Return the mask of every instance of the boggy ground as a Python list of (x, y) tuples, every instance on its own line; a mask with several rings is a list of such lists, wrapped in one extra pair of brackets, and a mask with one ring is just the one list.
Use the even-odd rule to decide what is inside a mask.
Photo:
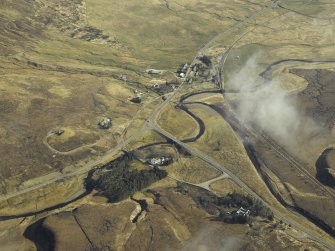
[[(335, 90), (333, 85), (335, 77), (334, 71), (323, 69), (291, 69), (290, 73), (295, 74), (305, 79), (308, 84), (305, 89), (289, 97), (294, 101), (301, 114), (307, 118), (315, 121), (314, 132), (313, 136), (309, 131), (302, 130), (294, 137), (300, 143), (293, 143), (294, 147), (285, 144), (285, 141), (282, 146), (301, 163), (297, 166), (308, 171), (311, 177), (302, 172), (286, 158), (272, 150), (267, 145), (264, 139), (255, 144), (262, 158), (267, 162), (268, 166), (281, 180), (297, 205), (307, 210), (333, 227), (335, 223), (334, 215), (330, 213), (334, 205), (334, 191), (331, 183), (334, 167), (331, 147), (334, 141), (334, 100), (333, 95)], [(325, 163), (320, 162), (321, 154), (330, 147), (329, 156), (325, 155)], [(321, 189), (322, 184), (326, 187)], [(321, 182), (318, 186), (317, 181)], [(328, 189), (330, 193), (325, 190)]]
[[(16, 189), (23, 182), (50, 172), (59, 171), (71, 165), (75, 168), (82, 166), (89, 160), (96, 158), (118, 143), (123, 134), (127, 134), (126, 125), (132, 125), (131, 132), (136, 131), (154, 106), (149, 106), (139, 121), (134, 118), (140, 108), (158, 96), (150, 90), (153, 78), (142, 72), (148, 68), (159, 68), (173, 70), (181, 63), (191, 60), (198, 49), (216, 34), (261, 10), (269, 1), (190, 1), (107, 1), (103, 0), (87, 1), (6, 1), (1, 1), (0, 28), (0, 119), (1, 192), (5, 193)], [(210, 215), (189, 196), (175, 191), (174, 185), (153, 189), (161, 195), (161, 203), (155, 203), (153, 195), (147, 194), (138, 197), (147, 200), (149, 210), (132, 223), (130, 219), (138, 206), (134, 201), (127, 200), (117, 204), (109, 204), (96, 198), (84, 200), (83, 205), (74, 204), (66, 208), (65, 212), (51, 216), (35, 226), (47, 230), (43, 241), (59, 250), (78, 248), (80, 250), (97, 246), (107, 250), (122, 247), (132, 250), (150, 247), (154, 250), (167, 248), (193, 250), (204, 246), (230, 248), (238, 243), (250, 250), (321, 248), (305, 240), (305, 244), (293, 240), (282, 232), (266, 224), (260, 228), (252, 229), (244, 225), (228, 226), (220, 222), (212, 222), (207, 219)], [(262, 57), (263, 66), (272, 60), (291, 55), (297, 57), (311, 57), (318, 53), (322, 56), (329, 55), (332, 51), (333, 26), (331, 21), (321, 17), (326, 12), (331, 19), (333, 4), (321, 0), (301, 9), (296, 1), (285, 1), (278, 12), (270, 11), (273, 23), (263, 23), (264, 17), (253, 23), (261, 25), (238, 44), (228, 60), (232, 72), (245, 63), (254, 48), (263, 48), (269, 57)], [(36, 245), (21, 236), (22, 229), (44, 215), (32, 217), (1, 223), (1, 247), (5, 250), (34, 250)], [(48, 146), (43, 139), (52, 131), (64, 128), (75, 133), (64, 140), (58, 138)], [(97, 129), (97, 122), (104, 117), (111, 117), (114, 123), (109, 130), (102, 131)], [(220, 148), (219, 132), (211, 131), (207, 139), (216, 149)], [(145, 93), (142, 105), (137, 105), (128, 101), (135, 96), (135, 90)], [(227, 151), (226, 161), (239, 160), (238, 156)], [(219, 42), (219, 47), (227, 47), (235, 36), (227, 36), (227, 44)], [(40, 239), (29, 237), (29, 228), (25, 235), (39, 244)], [(31, 207), (30, 194), (23, 200)], [(237, 139), (229, 127), (229, 138)], [(63, 199), (56, 196), (52, 205)], [(80, 178), (79, 183), (73, 191), (77, 191), (82, 183)], [(253, 170), (261, 187), (265, 187)], [(265, 46), (254, 46), (253, 43), (264, 43)], [(43, 188), (36, 193), (43, 194), (47, 191)], [(243, 159), (251, 166), (243, 151)], [(287, 15), (281, 15), (285, 10), (289, 10)], [(144, 137), (139, 143), (149, 140)], [(155, 76), (159, 80), (165, 76)], [(71, 154), (61, 153), (70, 150)], [(14, 207), (18, 205), (14, 198)], [(313, 45), (306, 44), (309, 40)]]
[[(312, 250), (323, 249), (309, 242), (301, 242), (293, 239), (285, 233), (286, 226), (277, 223), (265, 222), (257, 222), (251, 225), (231, 225), (218, 221), (209, 221), (211, 217), (216, 215), (217, 211), (213, 204), (201, 204), (201, 201), (210, 201), (211, 194), (203, 190), (189, 186), (183, 186), (183, 188), (176, 188), (175, 182), (164, 180), (145, 192), (137, 195), (136, 199), (146, 200), (146, 208), (138, 218), (136, 222), (132, 222), (133, 215), (139, 212), (136, 208), (140, 205), (130, 200), (115, 204), (106, 204), (103, 199), (98, 197), (94, 198), (87, 204), (71, 212), (66, 212), (48, 217), (28, 229), (25, 234), (28, 238), (33, 239), (40, 250), (45, 250), (49, 247), (53, 247), (53, 250), (88, 250), (92, 248), (99, 250), (216, 250), (224, 248), (238, 250), (301, 250), (305, 248)], [(41, 236), (42, 233), (49, 233), (49, 237)]]
[[(6, 0), (1, 2), (0, 43), (0, 115), (1, 119), (0, 134), (2, 142), (0, 149), (1, 180), (0, 189), (3, 193), (13, 191), (23, 182), (71, 166), (75, 168), (83, 166), (89, 159), (96, 158), (118, 143), (126, 126), (130, 125), (133, 132), (142, 125), (136, 122), (135, 114), (148, 102), (158, 96), (149, 90), (153, 78), (142, 72), (151, 67), (175, 70), (180, 64), (190, 60), (202, 45), (217, 33), (217, 29), (236, 23), (251, 11), (261, 9), (263, 4), (221, 2), (205, 3), (196, 0), (191, 2), (159, 1), (133, 1), (125, 3), (117, 1), (48, 1), (18, 1), (14, 3)], [(67, 127), (75, 135), (63, 141), (53, 137), (49, 138), (51, 149), (44, 140), (52, 131)], [(98, 130), (97, 122), (104, 117), (111, 117), (113, 121), (112, 129), (105, 131)], [(143, 93), (142, 104), (134, 104), (128, 101), (135, 96), (135, 90)], [(149, 115), (154, 106), (148, 105), (145, 115)], [(155, 76), (156, 79), (164, 81), (164, 76)], [(71, 154), (60, 154), (70, 150)]]
[[(333, 144), (335, 135), (335, 107), (334, 96), (335, 88), (334, 84), (335, 76), (335, 72), (331, 70), (317, 69), (306, 70), (302, 69), (293, 69), (291, 72), (306, 79), (308, 83), (308, 87), (296, 96), (299, 107), (309, 116), (313, 118), (323, 130), (320, 139), (313, 139), (313, 140), (318, 148), (312, 149), (304, 149), (307, 153), (303, 156), (305, 161), (309, 163), (312, 168), (315, 167), (316, 160), (322, 152), (325, 149)], [(330, 163), (330, 166), (335, 165)], [(332, 162), (331, 158), (329, 161)]]
[[(286, 116), (282, 117), (288, 121), (282, 123), (276, 124), (275, 120), (276, 116), (281, 117), (282, 110), (273, 111), (273, 116), (266, 112), (269, 117), (264, 119), (264, 121), (247, 124), (253, 133), (248, 133), (248, 139), (244, 142), (250, 142), (263, 165), (262, 168), (267, 174), (265, 178), (269, 180), (273, 189), (278, 191), (282, 198), (290, 205), (295, 205), (312, 216), (328, 225), (328, 229), (332, 232), (334, 231), (335, 218), (331, 212), (334, 205), (334, 191), (330, 182), (333, 176), (332, 165), (332, 158), (327, 159), (328, 166), (324, 165), (320, 166), (320, 160), (322, 153), (333, 145), (334, 139), (333, 131), (334, 117), (333, 108), (334, 104), (333, 97), (333, 91), (334, 71), (325, 69), (301, 69), (293, 67), (287, 71), (306, 80), (306, 86), (294, 94), (289, 95), (285, 94), (285, 105), (282, 109), (288, 108), (294, 110), (298, 126), (295, 130), (291, 120)], [(283, 127), (289, 129), (290, 138), (286, 137), (279, 138), (276, 134), (276, 130), (280, 131)], [(277, 100), (273, 99), (267, 104), (260, 101), (260, 105), (253, 111), (257, 116), (257, 110), (264, 110), (264, 106), (271, 105), (272, 100), (274, 104)], [(242, 104), (242, 99), (239, 101), (234, 100), (231, 104)]]

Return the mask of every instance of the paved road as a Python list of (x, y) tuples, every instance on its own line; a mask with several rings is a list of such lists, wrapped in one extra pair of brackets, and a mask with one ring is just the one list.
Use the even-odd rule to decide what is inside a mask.
[(116, 154), (121, 150), (127, 145), (138, 138), (139, 137), (147, 131), (148, 129), (145, 124), (139, 131), (109, 151), (102, 157), (97, 160), (94, 161), (89, 163), (85, 166), (68, 173), (63, 173), (58, 176), (41, 183), (22, 190), (4, 195), (0, 196), (0, 202), (26, 193), (31, 192), (38, 189), (64, 179), (67, 178), (85, 173), (86, 173), (90, 170), (93, 169), (99, 165), (106, 163)]
[[(109, 160), (113, 156), (124, 147), (144, 133), (147, 129), (145, 123), (142, 129), (133, 135), (129, 138), (119, 144), (108, 152), (102, 157), (98, 160), (92, 162), (88, 164), (84, 167), (80, 168), (69, 173), (62, 174), (59, 176), (46, 181), (28, 188), (15, 192), (9, 193), (5, 195), (0, 196), (0, 202), (35, 190), (63, 179), (87, 172), (92, 169), (93, 169), (98, 165), (102, 164)], [(198, 55), (213, 45), (217, 41), (224, 36), (228, 36), (231, 32), (239, 28), (243, 25), (253, 20), (259, 16), (264, 14), (268, 11), (277, 6), (276, 0), (275, 2), (270, 2), (270, 4), (259, 11), (255, 13), (241, 22), (238, 23), (225, 31), (220, 33), (202, 47), (197, 53), (192, 62), (193, 65), (196, 61)], [(171, 101), (182, 88), (186, 81), (184, 81), (171, 95), (154, 110), (152, 114), (147, 121), (148, 122), (155, 118), (160, 111)], [(191, 70), (191, 69), (189, 68), (186, 75), (187, 79)]]
[(210, 186), (211, 184), (217, 181), (227, 178), (229, 178), (229, 176), (225, 173), (221, 174), (221, 175), (217, 177), (201, 183), (196, 184), (196, 185), (204, 188), (212, 192), (214, 191), (210, 188)]
[[(183, 147), (192, 154), (225, 173), (253, 197), (261, 201), (272, 210), (276, 218), (285, 222), (303, 233), (310, 238), (322, 244), (331, 250), (335, 250), (335, 247), (331, 244), (320, 238), (315, 235), (281, 214), (281, 213), (273, 208), (260, 197), (241, 180), (222, 165), (211, 157), (200, 151), (182, 142), (167, 132), (156, 126), (154, 122), (155, 119), (159, 113), (177, 94), (181, 89), (186, 82), (184, 82), (174, 91), (172, 95), (159, 105), (148, 119), (141, 130), (136, 133), (105, 154), (103, 157), (98, 160), (94, 161), (83, 167), (72, 172), (62, 174), (58, 177), (49, 180), (42, 183), (23, 190), (4, 195), (0, 197), (0, 201), (8, 200), (10, 198), (33, 191), (40, 188), (58, 181), (68, 177), (70, 177), (87, 172), (99, 165), (108, 161), (125, 146), (136, 139), (149, 129), (153, 129)], [(264, 9), (270, 9), (276, 6), (276, 1), (259, 12), (254, 14), (254, 15), (230, 29), (218, 35), (199, 50), (198, 54), (208, 48), (228, 32), (241, 26), (248, 21), (249, 21), (266, 12)], [(195, 63), (196, 59), (195, 56), (192, 63)], [(189, 76), (190, 68), (186, 75)]]
[(215, 194), (217, 193), (211, 189), (210, 186), (210, 185), (216, 181), (221, 180), (227, 178), (229, 178), (229, 176), (225, 174), (222, 174), (217, 177), (207, 181), (200, 183), (195, 183), (184, 181), (186, 180), (179, 179), (175, 177), (169, 175), (168, 177), (176, 181), (187, 184), (198, 187), (202, 188), (206, 190)]
[(294, 228), (302, 232), (311, 239), (316, 241), (325, 246), (331, 250), (335, 250), (335, 246), (321, 238), (315, 235), (303, 227), (299, 225), (294, 221), (282, 215), (281, 213), (266, 202), (256, 193), (247, 185), (229, 170), (219, 163), (214, 159), (201, 151), (186, 144), (176, 138), (171, 134), (158, 127), (153, 120), (147, 121), (148, 127), (149, 127), (168, 138), (177, 144), (185, 149), (191, 154), (201, 159), (226, 174), (235, 182), (241, 187), (250, 195), (254, 198), (260, 201), (269, 208), (271, 209), (277, 219), (289, 224)]

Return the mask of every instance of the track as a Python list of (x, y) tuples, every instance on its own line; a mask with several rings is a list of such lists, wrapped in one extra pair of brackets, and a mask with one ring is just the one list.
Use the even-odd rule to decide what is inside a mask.
[(0, 202), (26, 193), (35, 191), (36, 190), (56, 182), (71, 177), (86, 173), (91, 170), (97, 167), (97, 166), (107, 162), (117, 153), (121, 150), (127, 145), (138, 138), (140, 136), (144, 134), (144, 132), (148, 130), (145, 125), (138, 132), (127, 139), (114, 148), (107, 152), (103, 157), (98, 160), (92, 162), (83, 167), (76, 170), (72, 172), (67, 173), (63, 173), (56, 177), (48, 180), (36, 185), (19, 191), (10, 193), (5, 195), (0, 196)]
[[(270, 205), (267, 203), (260, 197), (241, 180), (222, 165), (217, 162), (212, 158), (200, 151), (196, 149), (191, 147), (184, 142), (177, 139), (172, 135), (158, 127), (153, 121), (148, 122), (148, 127), (151, 127), (160, 134), (164, 136), (171, 141), (187, 150), (191, 154), (201, 159), (209, 164), (215, 168), (221, 171), (243, 188), (247, 192), (253, 197), (261, 201), (274, 212), (276, 218), (283, 221), (292, 226), (299, 231), (303, 232), (303, 235), (308, 237), (322, 244), (328, 248), (332, 250), (335, 248), (331, 244), (316, 236), (315, 235), (299, 225), (298, 226), (295, 222), (284, 216)], [(293, 208), (298, 212), (304, 215), (309, 219), (316, 223), (317, 223), (317, 219), (314, 219), (312, 215), (306, 215), (309, 213), (300, 208)], [(325, 225), (324, 228), (329, 230), (329, 226)], [(189, 97), (193, 95), (188, 95)], [(287, 208), (289, 210), (291, 209)]]
[[(100, 159), (87, 164), (87, 165), (74, 171), (68, 173), (64, 173), (55, 178), (50, 179), (41, 183), (25, 189), (0, 196), (0, 202), (39, 189), (43, 187), (64, 179), (74, 176), (86, 173), (89, 171), (106, 162), (111, 158), (119, 151), (131, 142), (135, 140), (140, 136), (146, 131), (148, 130), (147, 123), (144, 123), (143, 127), (136, 133), (119, 144), (114, 148), (109, 151)], [(262, 9), (251, 16), (242, 21), (221, 33), (220, 33), (212, 39), (201, 48), (199, 50), (193, 59), (191, 65), (195, 63), (199, 54), (203, 52), (224, 36), (228, 36), (230, 32), (231, 32), (239, 28), (243, 25), (253, 20), (259, 16), (265, 14), (273, 8), (277, 6), (277, 3), (271, 1), (268, 6), (266, 6)], [(186, 83), (187, 81), (184, 81), (167, 99), (158, 106), (156, 108), (146, 122), (153, 120), (157, 115), (179, 92)], [(185, 80), (187, 80), (190, 74), (191, 68), (189, 68), (186, 74)]]
[(91, 144), (80, 146), (71, 150), (67, 151), (60, 151), (52, 147), (48, 142), (49, 137), (55, 135), (55, 133), (53, 132), (49, 132), (43, 139), (43, 143), (49, 150), (55, 154), (64, 155), (70, 155), (83, 150), (86, 149), (88, 149), (96, 145), (98, 143), (96, 142)]
[(287, 209), (298, 213), (305, 217), (319, 227), (334, 237), (335, 235), (333, 228), (326, 223), (319, 219), (302, 208), (296, 205), (292, 206), (286, 203), (278, 192), (274, 189), (273, 184), (268, 176), (261, 167), (260, 160), (263, 164), (267, 165), (265, 161), (257, 156), (256, 152), (252, 145), (249, 141), (249, 136), (255, 137), (259, 137), (253, 134), (247, 129), (229, 112), (225, 109), (216, 106), (205, 104), (207, 103), (196, 102), (197, 103), (209, 107), (217, 112), (224, 119), (228, 122), (235, 132), (239, 135), (241, 139), (248, 156), (254, 165), (257, 171), (263, 179), (268, 188), (275, 198)]
[(295, 222), (284, 216), (281, 213), (266, 202), (256, 193), (250, 188), (241, 180), (222, 165), (216, 161), (211, 157), (196, 149), (188, 145), (177, 139), (172, 135), (158, 127), (152, 122), (150, 122), (147, 124), (153, 128), (156, 131), (162, 134), (167, 138), (174, 142), (185, 149), (191, 154), (201, 159), (207, 163), (211, 165), (225, 173), (234, 181), (241, 187), (250, 195), (254, 198), (262, 202), (266, 206), (271, 209), (277, 219), (282, 221), (292, 226), (296, 229), (306, 234), (310, 238), (322, 244), (331, 250), (335, 249), (335, 247), (331, 244), (316, 236), (312, 233), (299, 225)]
[[(155, 123), (154, 119), (156, 114), (154, 113), (147, 122), (149, 127), (150, 125), (154, 130), (158, 132), (185, 149), (191, 154), (199, 158), (218, 169), (225, 173), (253, 197), (261, 201), (274, 212), (276, 218), (281, 220), (292, 226), (296, 229), (304, 233), (305, 235), (332, 250), (335, 249), (335, 247), (331, 244), (302, 227), (295, 222), (284, 216), (278, 211), (272, 207), (261, 198), (251, 189), (242, 181), (223, 166), (207, 155), (200, 151), (191, 147), (183, 142), (177, 139), (172, 135), (158, 127)], [(221, 71), (223, 71), (223, 67), (226, 59), (231, 49), (235, 44), (235, 42), (226, 52), (223, 56), (221, 61), (222, 65), (220, 69), (219, 73), (221, 76)], [(217, 39), (211, 42), (214, 43)], [(275, 149), (279, 150), (278, 148)]]
[[(110, 150), (104, 157), (99, 160), (93, 162), (82, 168), (67, 174), (63, 174), (59, 177), (47, 181), (32, 187), (0, 197), (0, 201), (6, 200), (13, 197), (30, 192), (42, 187), (53, 183), (65, 178), (77, 175), (81, 173), (85, 173), (99, 165), (107, 161), (114, 155), (129, 143), (136, 139), (146, 131), (149, 129), (153, 129), (171, 141), (174, 142), (185, 149), (190, 153), (225, 173), (253, 197), (263, 202), (266, 206), (270, 208), (278, 219), (292, 225), (294, 228), (303, 232), (310, 238), (322, 244), (331, 250), (335, 249), (333, 245), (320, 238), (284, 216), (261, 198), (241, 180), (222, 165), (209, 156), (200, 151), (177, 139), (172, 135), (158, 127), (155, 122), (157, 115), (177, 94), (182, 88), (186, 81), (185, 81), (163, 102), (156, 108), (145, 123), (140, 131), (121, 143), (115, 148)], [(199, 50), (198, 54), (207, 49), (224, 36), (229, 35), (229, 33), (235, 29), (237, 29), (248, 22), (253, 20), (257, 17), (264, 14), (268, 11), (277, 6), (277, 1), (275, 1), (270, 4), (258, 12), (224, 32), (218, 35)], [(221, 69), (223, 69), (224, 62), (230, 50), (236, 42), (236, 40), (230, 47), (224, 55)], [(186, 79), (189, 77), (190, 69), (189, 67), (186, 75)], [(191, 63), (194, 64), (196, 60), (196, 56)]]

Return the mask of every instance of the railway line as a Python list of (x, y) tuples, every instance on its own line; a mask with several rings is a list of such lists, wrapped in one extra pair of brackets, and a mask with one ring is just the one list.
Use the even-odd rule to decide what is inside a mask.
[[(67, 177), (75, 176), (89, 171), (107, 160), (112, 156), (125, 147), (126, 145), (140, 137), (146, 131), (151, 129), (157, 132), (173, 142), (184, 148), (193, 155), (201, 159), (224, 173), (244, 189), (248, 194), (261, 201), (274, 212), (277, 219), (282, 220), (296, 229), (304, 233), (302, 234), (316, 241), (334, 251), (335, 247), (332, 244), (322, 238), (321, 238), (285, 216), (266, 202), (256, 193), (241, 180), (222, 165), (211, 157), (181, 141), (177, 139), (172, 135), (158, 127), (155, 122), (155, 120), (160, 111), (176, 96), (187, 82), (186, 81), (190, 74), (190, 67), (186, 74), (186, 80), (182, 82), (182, 84), (163, 102), (159, 105), (155, 109), (139, 131), (119, 144), (115, 148), (110, 150), (107, 154), (100, 159), (93, 162), (81, 168), (59, 176), (29, 188), (9, 194), (4, 195), (0, 197), (0, 201), (7, 200), (10, 198), (24, 194), (35, 190), (58, 181)], [(219, 34), (201, 48), (197, 54), (202, 53), (213, 45), (224, 36), (228, 36), (230, 31), (231, 32), (238, 29), (248, 22), (250, 22), (259, 16), (265, 14), (273, 8), (277, 6), (279, 1), (271, 1), (271, 3), (248, 18), (229, 29)], [(236, 40), (233, 43), (222, 56), (222, 60), (219, 63), (223, 65), (219, 68), (220, 80), (225, 61), (231, 49), (234, 47), (238, 40), (242, 38), (248, 31), (244, 33)], [(273, 147), (279, 151), (281, 151), (281, 148), (269, 141)], [(295, 164), (295, 160), (288, 156), (287, 160)], [(197, 59), (196, 55), (191, 65), (195, 63)], [(219, 87), (222, 88), (222, 82), (221, 82)], [(264, 138), (265, 141), (270, 139)], [(333, 192), (331, 196), (335, 195)], [(281, 152), (284, 155), (285, 157), (285, 153)]]
[[(58, 175), (58, 176), (44, 181), (39, 184), (17, 191), (1, 195), (0, 196), (0, 202), (5, 201), (11, 198), (22, 195), (29, 192), (32, 192), (43, 187), (59, 181), (64, 179), (70, 177), (86, 173), (109, 160), (113, 156), (131, 142), (135, 140), (142, 135), (148, 130), (147, 123), (144, 123), (142, 127), (138, 131), (128, 138), (121, 142), (114, 148), (110, 150), (103, 156), (100, 159), (93, 161), (82, 167), (72, 171)], [(276, 7), (278, 3), (270, 1), (271, 2), (259, 11), (228, 29), (220, 33), (199, 49), (197, 53), (193, 59), (191, 65), (195, 63), (199, 54), (203, 52), (210, 47), (218, 40), (223, 36), (228, 36), (230, 32), (231, 32), (259, 16), (265, 14), (274, 7)], [(173, 91), (164, 102), (157, 106), (148, 119), (147, 122), (151, 120), (157, 116), (157, 115), (181, 90), (186, 83), (191, 71), (191, 67), (189, 67), (185, 77), (185, 81)]]
[[(330, 196), (334, 199), (335, 199), (335, 191), (333, 191), (329, 188), (326, 187), (322, 184), (309, 172), (292, 156), (268, 135), (262, 130), (259, 128), (252, 128), (248, 127), (240, 121), (237, 122), (244, 128), (241, 129), (254, 137), (254, 138), (263, 140), (278, 154), (287, 161), (295, 168), (316, 185), (324, 192)], [(235, 114), (230, 106), (228, 106), (229, 112), (234, 115), (235, 120), (238, 120), (236, 114)]]
[(309, 172), (298, 162), (284, 149), (269, 136), (264, 132), (262, 132), (258, 135), (261, 137), (279, 154), (293, 166), (297, 169), (307, 177), (314, 183), (319, 186), (319, 188), (329, 195), (334, 199), (335, 199), (335, 191), (333, 191), (322, 184)]
[[(193, 104), (197, 104), (202, 105), (209, 107), (215, 111), (228, 122), (233, 129), (240, 137), (247, 153), (250, 159), (258, 172), (263, 179), (268, 188), (273, 195), (278, 201), (281, 204), (288, 210), (298, 214), (302, 215), (328, 233), (334, 236), (334, 231), (331, 226), (319, 219), (302, 208), (294, 204), (293, 206), (288, 204), (282, 197), (278, 192), (278, 189), (273, 188), (277, 185), (270, 180), (271, 179), (264, 171), (261, 167), (260, 162), (264, 164), (271, 170), (270, 164), (258, 155), (250, 142), (249, 138), (258, 139), (261, 137), (253, 130), (251, 133), (251, 129), (242, 124), (230, 110), (228, 110), (226, 105), (222, 107), (211, 105), (201, 102), (186, 102), (188, 98), (204, 93), (226, 93), (225, 91), (215, 90), (205, 90), (201, 92), (199, 91), (192, 93), (187, 94), (181, 97), (180, 102), (184, 102), (185, 105)], [(314, 184), (321, 189), (320, 184)], [(267, 144), (269, 143), (263, 140), (262, 143)], [(274, 146), (269, 145), (270, 149)], [(187, 142), (181, 141), (185, 144)]]
[(188, 145), (177, 139), (172, 135), (158, 127), (153, 120), (148, 122), (148, 127), (152, 127), (151, 128), (177, 144), (185, 149), (191, 154), (201, 159), (212, 166), (226, 174), (227, 176), (235, 182), (242, 188), (250, 195), (254, 198), (260, 201), (269, 208), (271, 209), (277, 219), (281, 220), (289, 225), (302, 232), (307, 236), (323, 245), (332, 250), (335, 248), (334, 246), (323, 239), (317, 236), (311, 232), (285, 216), (276, 209), (266, 202), (256, 193), (248, 186), (241, 180), (221, 164), (216, 161), (211, 157), (197, 149)]

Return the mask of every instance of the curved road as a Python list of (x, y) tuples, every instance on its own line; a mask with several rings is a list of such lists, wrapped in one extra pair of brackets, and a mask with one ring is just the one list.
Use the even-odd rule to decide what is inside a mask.
[[(261, 201), (272, 210), (276, 217), (281, 220), (292, 226), (296, 229), (306, 234), (310, 238), (322, 244), (331, 250), (335, 249), (333, 245), (315, 235), (281, 214), (280, 212), (273, 208), (260, 197), (241, 180), (222, 165), (209, 156), (177, 139), (172, 135), (158, 127), (154, 122), (157, 115), (176, 95), (181, 89), (186, 82), (185, 80), (172, 94), (172, 95), (163, 102), (156, 108), (140, 130), (136, 133), (105, 154), (101, 159), (94, 161), (81, 168), (66, 174), (67, 173), (62, 174), (58, 177), (49, 180), (42, 183), (26, 189), (1, 196), (0, 201), (6, 200), (10, 198), (30, 192), (42, 187), (53, 183), (65, 178), (74, 176), (80, 174), (85, 173), (99, 165), (110, 160), (110, 158), (118, 152), (125, 146), (140, 136), (149, 129), (152, 129), (163, 135), (167, 138), (189, 151), (192, 155), (196, 156), (206, 162), (225, 173), (253, 197)], [(218, 35), (199, 50), (200, 53), (207, 49), (224, 35), (228, 35), (227, 33), (254, 19), (258, 16), (266, 13), (266, 10), (270, 10), (272, 8), (277, 6), (278, 1), (274, 1), (255, 14), (222, 33)], [(188, 77), (191, 69), (189, 68), (186, 75), (186, 80)], [(191, 65), (196, 62), (196, 57), (195, 57)]]
[(51, 184), (69, 177), (76, 176), (81, 174), (86, 173), (90, 170), (96, 168), (97, 166), (107, 162), (116, 154), (121, 150), (127, 145), (138, 138), (139, 137), (145, 133), (148, 129), (146, 125), (144, 125), (138, 132), (127, 139), (118, 145), (114, 148), (107, 152), (104, 156), (97, 160), (91, 162), (85, 166), (83, 167), (68, 173), (63, 173), (56, 177), (41, 183), (25, 189), (0, 196), (0, 202), (26, 193), (31, 192), (38, 189)]
[[(114, 148), (109, 151), (102, 157), (98, 160), (89, 163), (83, 167), (68, 173), (64, 173), (59, 175), (58, 177), (52, 178), (39, 184), (33, 186), (22, 190), (6, 194), (0, 196), (0, 202), (4, 201), (9, 199), (26, 193), (31, 192), (40, 188), (51, 184), (63, 179), (85, 173), (108, 161), (118, 152), (128, 144), (136, 139), (148, 130), (147, 123), (144, 123), (143, 127), (136, 133), (119, 144)], [(191, 65), (197, 61), (197, 56), (212, 45), (223, 36), (228, 36), (232, 32), (237, 29), (241, 26), (253, 20), (259, 16), (266, 14), (266, 12), (277, 6), (277, 1), (273, 2), (271, 1), (269, 5), (266, 6), (259, 11), (255, 13), (251, 16), (240, 22), (216, 36), (201, 48), (199, 50), (193, 60)], [(189, 68), (186, 74), (185, 81), (177, 88), (174, 91), (166, 100), (156, 107), (156, 108), (148, 119), (147, 122), (151, 120), (156, 117), (159, 112), (171, 101), (187, 82), (189, 76), (192, 68)]]
[(211, 157), (207, 155), (201, 151), (188, 145), (188, 144), (184, 143), (176, 138), (172, 135), (158, 127), (153, 121), (146, 122), (150, 128), (158, 132), (185, 149), (191, 154), (201, 159), (207, 163), (213, 166), (224, 173), (241, 187), (250, 195), (254, 198), (262, 202), (266, 206), (271, 209), (277, 219), (282, 221), (296, 229), (302, 232), (311, 239), (316, 241), (323, 245), (331, 250), (335, 250), (335, 246), (334, 245), (315, 235), (311, 232), (290, 219), (282, 215), (281, 213), (266, 202), (256, 193), (247, 185), (230, 171)]

